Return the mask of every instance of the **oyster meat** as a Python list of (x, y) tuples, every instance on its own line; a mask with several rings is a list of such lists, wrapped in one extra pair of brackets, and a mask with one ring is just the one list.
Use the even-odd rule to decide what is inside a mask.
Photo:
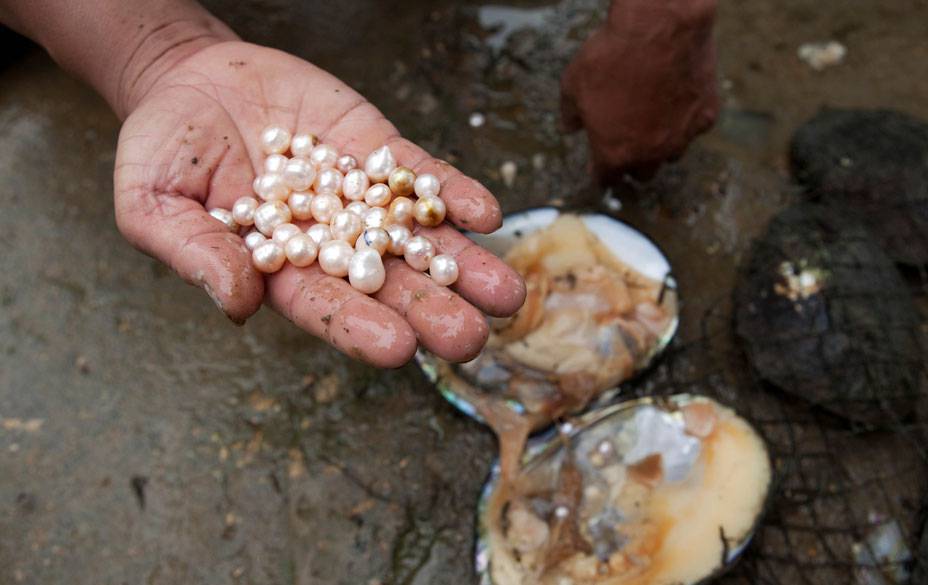
[(690, 585), (722, 571), (747, 545), (764, 507), (771, 480), (771, 464), (764, 442), (751, 426), (732, 411), (707, 398), (679, 394), (662, 401), (642, 399), (596, 411), (578, 419), (569, 435), (560, 434), (529, 450), (523, 468), (514, 480), (491, 479), (481, 504), (478, 565), (483, 585)]

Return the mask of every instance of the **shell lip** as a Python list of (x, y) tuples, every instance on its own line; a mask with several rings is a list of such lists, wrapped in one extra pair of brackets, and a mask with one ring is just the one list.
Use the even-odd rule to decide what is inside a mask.
[[(566, 430), (553, 428), (530, 439), (523, 454), (522, 465), (529, 466), (562, 449), (564, 442), (556, 440), (559, 435), (569, 440), (589, 427), (620, 413), (644, 406), (654, 406), (666, 412), (672, 412), (692, 402), (708, 401), (715, 404), (721, 404), (706, 396), (684, 393), (679, 394), (641, 397), (601, 407), (578, 415), (570, 419), (570, 427)], [(493, 463), (479, 495), (475, 531), (474, 565), (479, 585), (500, 585), (493, 581), (490, 569), (490, 549), (487, 513), (491, 496), (500, 479), (500, 462), (497, 457)], [(761, 438), (761, 444), (771, 470), (771, 475), (763, 501), (758, 507), (751, 529), (737, 542), (732, 545), (726, 542), (723, 558), (715, 570), (693, 583), (684, 585), (707, 585), (734, 567), (742, 554), (749, 546), (768, 508), (774, 493), (774, 486), (777, 481), (775, 467), (766, 441), (753, 425), (749, 423), (750, 428)]]
[[(634, 237), (657, 258), (655, 265), (662, 264), (663, 272), (659, 275), (646, 275), (662, 282), (659, 300), (662, 305), (666, 294), (673, 294), (677, 309), (664, 331), (644, 357), (632, 376), (615, 388), (605, 390), (580, 412), (585, 412), (611, 402), (620, 394), (624, 385), (633, 382), (650, 369), (670, 344), (678, 331), (680, 323), (679, 309), (681, 302), (679, 287), (666, 254), (651, 237), (617, 218), (594, 207), (565, 207), (546, 206), (528, 208), (505, 215), (502, 228), (491, 234), (478, 234), (471, 232), (463, 232), (466, 236), (484, 246), (495, 238), (506, 237), (517, 239), (524, 233), (518, 227), (512, 228), (512, 221), (530, 221), (540, 215), (545, 217), (533, 225), (538, 230), (554, 221), (560, 214), (573, 213), (583, 217), (596, 217), (622, 229), (627, 237)], [(415, 356), (416, 361), (430, 383), (434, 384), (445, 399), (460, 412), (483, 424), (487, 423), (473, 405), (458, 394), (453, 387), (455, 383), (467, 383), (462, 379), (451, 379), (458, 374), (447, 375), (442, 371), (446, 363), (424, 349), (419, 349)], [(506, 399), (506, 405), (516, 413), (522, 414), (527, 410), (518, 400)], [(612, 250), (616, 257), (628, 263), (629, 259)], [(513, 236), (505, 235), (511, 229)], [(633, 268), (641, 270), (638, 266), (631, 264)], [(492, 246), (485, 246), (495, 253)], [(541, 428), (549, 428), (549, 424)]]

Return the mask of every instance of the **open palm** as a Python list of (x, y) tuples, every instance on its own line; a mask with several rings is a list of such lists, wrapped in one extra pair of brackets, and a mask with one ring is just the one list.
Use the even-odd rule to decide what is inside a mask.
[(349, 354), (381, 367), (395, 367), (409, 360), (419, 343), (446, 359), (458, 361), (472, 358), (486, 342), (487, 328), (484, 313), (505, 317), (520, 308), (525, 291), (520, 277), (490, 253), (478, 247), (448, 224), (418, 231), (432, 240), (439, 252), (454, 255), (462, 271), (452, 290), (439, 286), (398, 258), (386, 259), (387, 283), (372, 299), (356, 291), (343, 279), (327, 276), (316, 264), (304, 269), (287, 264), (280, 272), (265, 277), (254, 269), (242, 239), (211, 218), (206, 210), (218, 207), (230, 208), (238, 197), (251, 194), (252, 181), (263, 160), (257, 139), (262, 128), (274, 123), (296, 132), (312, 132), (324, 142), (361, 160), (380, 145), (389, 144), (400, 164), (439, 177), (450, 221), (458, 227), (485, 233), (498, 228), (501, 218), (500, 206), (483, 186), (404, 139), (374, 106), (334, 77), (304, 61), (280, 51), (239, 42), (225, 42), (205, 48), (161, 76), (126, 121), (120, 134), (115, 175), (116, 218), (120, 230), (133, 245), (165, 262), (189, 282), (203, 287), (230, 318), (241, 323), (266, 302), (299, 326)]

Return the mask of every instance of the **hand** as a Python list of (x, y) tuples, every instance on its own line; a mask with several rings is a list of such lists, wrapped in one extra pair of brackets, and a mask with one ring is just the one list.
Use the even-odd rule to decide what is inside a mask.
[(646, 177), (652, 175), (661, 163), (679, 157), (692, 139), (712, 126), (718, 114), (719, 102), (716, 86), (716, 58), (712, 35), (716, 0), (614, 0), (608, 19), (587, 41), (562, 76), (562, 118), (568, 130), (586, 129), (592, 152), (593, 171), (605, 181), (622, 172)]
[(491, 254), (478, 247), (448, 224), (418, 231), (432, 239), (440, 252), (454, 255), (462, 271), (453, 291), (434, 285), (429, 277), (408, 267), (401, 259), (386, 260), (387, 281), (373, 299), (356, 291), (342, 279), (328, 276), (315, 264), (302, 270), (288, 264), (278, 273), (265, 277), (254, 269), (242, 238), (229, 232), (206, 212), (216, 207), (230, 208), (237, 198), (252, 193), (252, 181), (264, 158), (257, 144), (260, 131), (273, 122), (298, 132), (313, 132), (324, 142), (363, 161), (368, 152), (387, 143), (401, 164), (440, 177), (449, 220), (458, 227), (483, 233), (495, 230), (501, 223), (501, 209), (486, 188), (404, 139), (373, 105), (340, 81), (303, 60), (275, 50), (234, 41), (210, 45), (163, 72), (137, 102), (120, 132), (115, 175), (115, 203), (118, 228), (133, 245), (170, 265), (183, 279), (203, 287), (230, 319), (241, 323), (266, 302), (304, 329), (353, 356), (382, 367), (397, 367), (410, 359), (419, 343), (447, 360), (460, 361), (474, 357), (486, 341), (488, 330), (484, 313), (506, 317), (520, 308), (526, 291), (519, 275)]

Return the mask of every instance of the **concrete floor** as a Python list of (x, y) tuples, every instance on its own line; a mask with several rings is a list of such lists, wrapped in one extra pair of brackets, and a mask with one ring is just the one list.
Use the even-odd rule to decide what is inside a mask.
[[(495, 452), (494, 438), (482, 427), (458, 415), (430, 388), (414, 366), (386, 373), (358, 365), (266, 310), (239, 329), (221, 317), (207, 297), (122, 242), (112, 218), (112, 169), (118, 124), (98, 97), (56, 69), (44, 55), (34, 51), (0, 70), (0, 236), (3, 252), (0, 289), (0, 585), (14, 584), (382, 584), (435, 585), (472, 583), (472, 532), (476, 497)], [(736, 264), (747, 243), (791, 195), (784, 173), (784, 145), (794, 127), (823, 105), (895, 107), (928, 118), (928, 43), (924, 34), (928, 5), (919, 0), (767, 1), (722, 2), (719, 31), (726, 112), (718, 128), (636, 199), (626, 198), (622, 217), (658, 239), (673, 262), (687, 299), (681, 338), (694, 339), (702, 313), (729, 292)], [(582, 137), (562, 137), (556, 132), (557, 74), (577, 43), (566, 33), (590, 28), (600, 1), (514, 2), (510, 22), (543, 20), (540, 28), (503, 38), (485, 30), (495, 16), (474, 2), (353, 0), (335, 11), (311, 2), (211, 0), (208, 4), (246, 38), (296, 52), (339, 75), (371, 98), (408, 136), (493, 186), (508, 211), (554, 199), (598, 199), (584, 178), (585, 154)], [(838, 38), (850, 48), (846, 64), (818, 74), (799, 62), (794, 52), (801, 42)], [(343, 18), (347, 13), (362, 17), (358, 38), (376, 38), (370, 45), (340, 33), (339, 20), (316, 36), (301, 33), (326, 18)], [(521, 169), (513, 187), (502, 186), (498, 166), (510, 159)], [(466, 120), (474, 110), (487, 114), (487, 126), (471, 129)]]

